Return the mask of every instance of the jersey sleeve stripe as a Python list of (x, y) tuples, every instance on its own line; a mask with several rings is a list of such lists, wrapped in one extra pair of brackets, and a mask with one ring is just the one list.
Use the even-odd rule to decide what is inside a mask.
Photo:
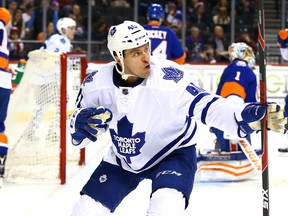
[(217, 99), (218, 101), (219, 97), (217, 97), (213, 98), (209, 103), (208, 102), (205, 108), (203, 110), (201, 116), (201, 122), (206, 125), (206, 117), (209, 109), (212, 103), (214, 103)]
[(189, 116), (192, 117), (194, 116), (194, 110), (198, 102), (205, 96), (210, 95), (210, 94), (206, 92), (207, 93), (201, 93), (197, 95), (191, 104), (189, 110)]

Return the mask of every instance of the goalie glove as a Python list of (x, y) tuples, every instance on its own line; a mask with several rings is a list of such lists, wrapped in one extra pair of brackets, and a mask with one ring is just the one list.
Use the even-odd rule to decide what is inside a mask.
[(70, 125), (69, 130), (71, 134), (72, 138), (72, 143), (77, 145), (81, 143), (85, 138), (87, 138), (92, 141), (96, 141), (98, 135), (105, 132), (108, 128), (108, 123), (111, 121), (112, 117), (112, 113), (110, 110), (103, 107), (98, 107), (96, 108), (85, 108), (77, 109), (72, 115), (70, 119)]
[(270, 103), (266, 106), (268, 107), (262, 105), (259, 103), (251, 103), (246, 106), (241, 113), (242, 120), (241, 118), (240, 122), (235, 116), (237, 124), (239, 125), (239, 129), (238, 134), (241, 137), (245, 137), (245, 134), (250, 134), (254, 131), (258, 131), (261, 130), (261, 120), (264, 116), (267, 109), (267, 129), (278, 133), (285, 134), (286, 130), (283, 125), (286, 120), (284, 113), (284, 111), (281, 111), (279, 105), (275, 103)]

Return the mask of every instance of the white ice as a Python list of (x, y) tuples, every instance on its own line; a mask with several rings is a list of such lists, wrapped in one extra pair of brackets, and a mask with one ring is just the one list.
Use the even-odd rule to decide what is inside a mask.
[[(69, 216), (74, 202), (78, 199), (80, 189), (87, 180), (105, 153), (107, 147), (102, 143), (94, 143), (89, 147), (87, 147), (87, 162), (85, 166), (79, 167), (76, 171), (70, 172), (65, 185), (55, 184), (21, 184), (10, 183), (5, 181), (3, 186), (0, 190), (0, 216)], [(190, 204), (185, 213), (185, 216), (197, 216), (201, 215), (208, 216), (216, 215), (217, 216), (253, 216), (262, 216), (262, 189), (261, 176), (258, 177), (252, 180), (237, 182), (224, 183), (224, 182), (195, 183), (194, 187), (190, 200)], [(280, 145), (288, 142), (287, 136), (270, 132), (268, 133), (269, 155), (269, 202), (270, 216), (287, 216), (288, 172), (288, 153), (278, 153), (277, 149)], [(142, 182), (135, 191), (125, 198), (118, 208), (112, 215), (115, 216), (145, 216), (146, 210), (148, 205), (150, 192), (150, 183), (148, 180)], [(260, 134), (253, 136), (253, 142), (260, 146)], [(210, 141), (209, 137), (202, 142)], [(206, 133), (203, 137), (207, 137)]]

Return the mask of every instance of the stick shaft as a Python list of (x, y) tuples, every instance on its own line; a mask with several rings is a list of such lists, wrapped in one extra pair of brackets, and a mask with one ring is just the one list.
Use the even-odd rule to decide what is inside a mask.
[[(259, 54), (259, 75), (260, 81), (259, 79), (260, 87), (260, 103), (263, 105), (267, 105), (266, 79), (266, 57), (265, 34), (265, 30), (264, 9), (263, 0), (258, 0), (258, 32)], [(269, 216), (270, 209), (269, 202), (269, 183), (268, 160), (268, 149), (267, 128), (267, 124), (266, 116), (262, 119), (261, 130), (261, 144), (263, 153), (262, 158), (262, 187), (263, 209), (263, 216)]]

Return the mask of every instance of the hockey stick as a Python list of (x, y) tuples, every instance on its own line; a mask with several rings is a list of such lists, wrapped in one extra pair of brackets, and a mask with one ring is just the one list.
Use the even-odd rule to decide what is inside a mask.
[(247, 139), (240, 139), (239, 141), (238, 139), (238, 144), (239, 144), (242, 150), (253, 167), (257, 173), (258, 174), (260, 175), (261, 173), (262, 165), (261, 167), (261, 162), (258, 155), (256, 153)]
[[(258, 0), (258, 32), (259, 54), (259, 66), (260, 100), (261, 105), (267, 105), (266, 79), (266, 58), (265, 35), (265, 30), (264, 11), (264, 7), (263, 0)], [(261, 145), (263, 154), (262, 155), (262, 191), (263, 207), (262, 205), (263, 211), (263, 216), (269, 216), (269, 183), (268, 160), (268, 146), (267, 131), (267, 127), (266, 114), (261, 122)]]

